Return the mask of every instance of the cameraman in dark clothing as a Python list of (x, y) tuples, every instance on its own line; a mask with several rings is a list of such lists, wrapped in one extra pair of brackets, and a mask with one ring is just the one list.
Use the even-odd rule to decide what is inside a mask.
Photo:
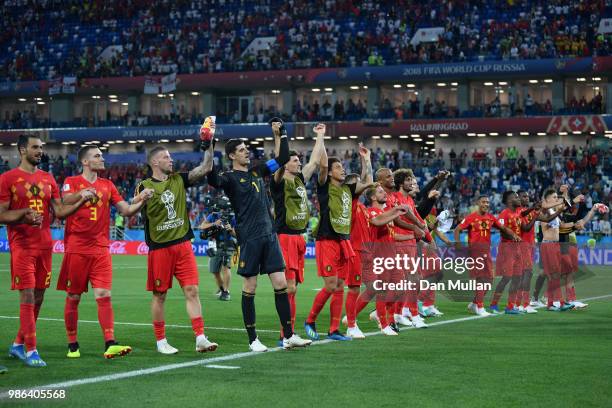
[(235, 262), (235, 257), (237, 249), (237, 243), (235, 230), (236, 220), (227, 197), (222, 197), (215, 200), (212, 206), (213, 213), (209, 214), (199, 227), (202, 231), (200, 236), (204, 239), (208, 239), (209, 270), (214, 276), (219, 289), (217, 293), (219, 300), (226, 301), (230, 301), (230, 296), (229, 289), (230, 285), (231, 269)]

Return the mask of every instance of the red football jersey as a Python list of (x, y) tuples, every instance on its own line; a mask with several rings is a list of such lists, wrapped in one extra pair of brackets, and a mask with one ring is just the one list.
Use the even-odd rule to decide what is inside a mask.
[[(370, 230), (371, 238), (373, 242), (394, 242), (393, 234), (394, 230), (391, 223), (380, 226), (376, 226), (370, 223)], [(391, 209), (391, 207), (388, 207), (384, 210), (379, 208), (373, 207), (369, 207), (367, 210), (369, 214), (369, 220)]]
[[(530, 230), (526, 231), (521, 230), (521, 238), (523, 242), (527, 242), (531, 243), (535, 242), (535, 223), (533, 224)], [(530, 212), (527, 216), (521, 218), (522, 224), (524, 225), (530, 223), (537, 214), (536, 210)], [(519, 214), (527, 209), (526, 207), (522, 207), (517, 210)]]
[[(417, 214), (416, 207), (413, 200), (411, 196), (404, 196), (400, 191), (392, 193), (388, 193), (387, 206), (389, 208), (401, 205), (407, 204), (411, 208), (413, 213)], [(406, 235), (414, 239), (414, 232), (394, 225), (394, 233), (399, 234)], [(412, 221), (402, 215), (401, 219), (407, 223), (412, 225)], [(407, 241), (410, 242), (411, 240)]]
[(86, 188), (93, 188), (97, 191), (94, 200), (86, 202), (73, 214), (66, 219), (65, 236), (64, 240), (65, 246), (65, 252), (70, 253), (93, 254), (108, 250), (109, 244), (110, 206), (124, 200), (110, 180), (98, 177), (95, 182), (91, 183), (80, 175), (66, 178), (62, 190), (63, 194), (77, 193)]
[(360, 202), (358, 197), (355, 197), (352, 201), (352, 219), (350, 235), (350, 241), (354, 250), (361, 250), (363, 242), (370, 242), (369, 217), (366, 207)]
[(490, 244), (491, 240), (491, 228), (494, 227), (500, 229), (501, 225), (497, 219), (492, 215), (488, 213), (484, 215), (480, 215), (477, 211), (468, 215), (460, 224), (461, 229), (464, 229), (468, 231), (468, 243), (485, 243)]
[(51, 249), (52, 243), (50, 228), (51, 220), (51, 200), (60, 198), (57, 185), (52, 175), (47, 172), (38, 169), (32, 174), (25, 171), (20, 168), (15, 168), (3, 174), (0, 180), (0, 202), (4, 203), (9, 202), (9, 210), (32, 208), (43, 216), (43, 221), (41, 227), (23, 224), (17, 224), (7, 225), (9, 246), (24, 249)]
[[(499, 223), (512, 230), (516, 234), (520, 237), (521, 235), (521, 219), (519, 209), (513, 211), (507, 208), (506, 208), (499, 214), (498, 219)], [(512, 242), (512, 240), (502, 235), (501, 240), (503, 242)]]

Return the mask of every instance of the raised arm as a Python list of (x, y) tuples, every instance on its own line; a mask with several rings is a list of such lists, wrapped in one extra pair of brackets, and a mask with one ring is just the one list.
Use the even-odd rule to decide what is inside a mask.
[[(303, 168), (302, 173), (306, 182), (310, 179), (314, 173), (321, 159), (321, 155), (325, 152), (324, 139), (325, 132), (326, 128), (325, 124), (318, 123), (313, 129), (313, 130), (316, 135), (316, 140), (309, 161)], [(327, 162), (327, 158), (325, 161)]]
[[(274, 138), (274, 156), (278, 159), (280, 152), (280, 129), (282, 125), (282, 122), (271, 122), (271, 126)], [(283, 177), (285, 169), (283, 165), (274, 173), (274, 181), (279, 184)]]
[(189, 171), (188, 176), (188, 180), (190, 185), (197, 184), (202, 181), (204, 177), (212, 171), (213, 165), (214, 152), (213, 147), (213, 143), (211, 143), (207, 150), (204, 151), (203, 156), (202, 162), (196, 167)]
[(319, 185), (324, 185), (327, 181), (329, 168), (328, 170), (328, 157), (327, 152), (325, 146), (322, 146), (319, 162), (319, 166), (318, 181)]
[[(289, 148), (287, 132), (283, 124), (281, 124), (278, 134), (275, 134), (275, 140), (278, 139), (280, 144), (278, 156), (265, 162), (261, 161), (251, 167), (250, 170), (256, 171), (258, 173), (262, 176), (272, 175), (281, 169), (289, 160)], [(276, 125), (277, 121), (271, 121), (272, 126)]]
[(574, 223), (574, 226), (579, 229), (584, 229), (585, 225), (589, 222), (595, 214), (597, 204), (595, 204), (589, 211), (585, 217), (581, 219)]
[(371, 152), (364, 145), (360, 143), (359, 146), (359, 153), (361, 160), (361, 179), (357, 182), (355, 194), (359, 195), (368, 188), (372, 186), (373, 182), (373, 173), (371, 161)]
[(436, 190), (430, 190), (427, 197), (422, 199), (419, 203), (416, 209), (419, 215), (424, 219), (430, 213), (437, 200), (440, 195), (440, 192)]
[(420, 201), (429, 196), (429, 192), (435, 190), (439, 190), (439, 187), (450, 174), (450, 172), (444, 170), (440, 170), (437, 175), (424, 186), (421, 191), (417, 194), (416, 201)]
[(187, 178), (190, 185), (199, 184), (206, 175), (212, 171), (214, 155), (214, 138), (216, 130), (215, 116), (210, 116), (205, 118), (205, 120), (200, 129), (200, 148), (203, 152), (203, 158), (201, 164), (189, 171)]
[(275, 139), (278, 139), (280, 144), (278, 156), (274, 159), (278, 167), (281, 168), (289, 161), (289, 149), (288, 138), (286, 130), (283, 124), (280, 128), (280, 132), (278, 136), (275, 136)]

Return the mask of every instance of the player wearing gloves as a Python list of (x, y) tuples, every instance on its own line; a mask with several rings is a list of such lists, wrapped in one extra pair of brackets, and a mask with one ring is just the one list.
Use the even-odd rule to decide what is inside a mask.
[(274, 289), (276, 309), (283, 329), (283, 347), (287, 349), (295, 347), (305, 347), (312, 341), (301, 339), (292, 329), (290, 307), (287, 290), (287, 283), (284, 272), (285, 266), (278, 238), (274, 231), (269, 199), (263, 177), (272, 175), (290, 160), (287, 132), (281, 119), (273, 118), (270, 122), (275, 137), (280, 145), (279, 154), (275, 159), (251, 164), (249, 149), (241, 139), (230, 139), (225, 143), (225, 153), (232, 162), (232, 170), (224, 172), (214, 168), (208, 178), (209, 184), (217, 188), (222, 188), (229, 198), (235, 213), (237, 223), (236, 227), (237, 237), (240, 248), (238, 272), (244, 279), (242, 293), (242, 313), (251, 351), (260, 352), (267, 351), (267, 347), (260, 342), (256, 334), (255, 297), (258, 275), (267, 274)]
[(185, 173), (174, 173), (173, 161), (167, 149), (161, 145), (154, 147), (148, 154), (148, 164), (153, 174), (139, 184), (134, 204), (141, 200), (140, 194), (147, 189), (153, 189), (153, 195), (143, 207), (142, 213), (145, 220), (145, 238), (149, 249), (147, 290), (153, 293), (151, 308), (155, 335), (157, 340), (157, 350), (163, 354), (174, 354), (179, 351), (170, 345), (166, 339), (165, 330), (164, 304), (167, 292), (172, 286), (172, 280), (175, 276), (184, 291), (187, 310), (196, 340), (195, 348), (197, 352), (215, 351), (218, 345), (208, 340), (204, 333), (204, 324), (198, 290), (199, 276), (196, 262), (190, 242), (194, 237), (190, 222), (186, 196), (186, 188), (198, 184), (211, 171), (213, 164), (212, 140), (215, 127), (214, 118), (208, 116), (203, 126), (201, 147), (206, 148), (200, 165)]

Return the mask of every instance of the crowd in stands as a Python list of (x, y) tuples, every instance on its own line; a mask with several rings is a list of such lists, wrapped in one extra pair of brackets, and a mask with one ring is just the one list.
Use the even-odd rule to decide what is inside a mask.
[(292, 117), (293, 121), (318, 121), (339, 120), (346, 121), (367, 119), (391, 119), (398, 120), (418, 118), (451, 118), (460, 116), (457, 108), (449, 106), (445, 100), (431, 100), (428, 96), (422, 106), (418, 97), (414, 96), (396, 106), (387, 98), (383, 98), (380, 104), (376, 103), (372, 112), (368, 114), (366, 109), (367, 101), (359, 99), (356, 103), (350, 99), (348, 101), (338, 100), (332, 104), (327, 98), (321, 105), (316, 99), (313, 104), (298, 102), (294, 108)]
[[(610, 4), (607, 0), (527, 1), (470, 0), (442, 1), (372, 0), (350, 1), (264, 0), (256, 2), (233, 0), (193, 0), (161, 1), (157, 0), (77, 1), (40, 1), (4, 0), (0, 6), (0, 19), (3, 29), (0, 35), (0, 78), (23, 80), (49, 79), (59, 75), (74, 75), (80, 78), (178, 73), (184, 74), (210, 72), (428, 63), (501, 59), (532, 59), (610, 55), (611, 36), (597, 33), (599, 21), (610, 14)], [(417, 29), (440, 26), (444, 30), (435, 42), (410, 43)], [(262, 37), (274, 37), (274, 42), (269, 47), (251, 52), (246, 51), (253, 40)]]
[[(588, 198), (584, 205), (589, 210), (595, 202), (602, 202), (609, 206), (612, 204), (612, 182), (608, 175), (612, 174), (612, 148), (605, 150), (594, 147), (589, 140), (585, 146), (555, 146), (551, 149), (547, 146), (539, 157), (535, 155), (535, 149), (531, 146), (525, 156), (514, 147), (506, 149), (499, 147), (492, 154), (478, 149), (444, 152), (441, 148), (434, 152), (422, 150), (416, 154), (401, 150), (387, 151), (377, 148), (372, 151), (373, 170), (384, 167), (395, 169), (406, 167), (412, 168), (422, 186), (441, 169), (449, 169), (452, 174), (443, 188), (442, 196), (437, 205), (438, 210), (453, 208), (457, 214), (463, 215), (473, 211), (474, 200), (483, 193), (491, 196), (491, 211), (496, 214), (504, 208), (501, 199), (503, 191), (524, 189), (534, 198), (539, 197), (546, 187), (568, 184), (575, 194), (583, 194)], [(101, 176), (111, 178), (125, 198), (133, 197), (136, 186), (147, 174), (146, 166), (131, 164), (113, 164)], [(207, 196), (219, 194), (207, 185), (188, 189), (188, 203), (193, 227), (199, 225), (206, 215), (205, 201)], [(50, 157), (45, 155), (40, 167), (53, 173), (61, 186), (64, 178), (78, 173), (73, 160), (63, 157)], [(329, 147), (329, 156), (340, 157), (348, 172), (359, 172), (359, 154), (354, 150), (341, 151)], [(609, 233), (609, 215), (596, 217), (588, 232)], [(318, 209), (314, 179), (307, 182), (313, 217), (317, 215)], [(136, 215), (125, 222), (127, 229), (142, 228), (142, 218)], [(179, 171), (187, 171), (197, 163), (176, 161), (175, 168)], [(307, 161), (310, 152), (302, 158)], [(225, 167), (222, 160), (218, 165)]]
[[(317, 99), (312, 103), (297, 101), (290, 115), (282, 113), (273, 105), (265, 109), (261, 107), (257, 112), (253, 108), (242, 117), (238, 111), (227, 113), (223, 111), (217, 111), (217, 123), (223, 124), (258, 123), (266, 123), (271, 117), (280, 117), (287, 121), (297, 122), (308, 121), (354, 121), (368, 119), (404, 120), (411, 119), (438, 119), (462, 117), (507, 117), (512, 116), (596, 114), (604, 113), (603, 96), (599, 93), (589, 101), (583, 96), (580, 100), (573, 97), (566, 103), (566, 107), (555, 112), (549, 99), (542, 103), (536, 102), (528, 93), (520, 110), (515, 107), (514, 98), (510, 95), (509, 104), (502, 105), (498, 96), (489, 104), (479, 107), (473, 107), (461, 113), (456, 107), (449, 106), (445, 100), (433, 100), (426, 98), (423, 105), (416, 95), (396, 106), (386, 97), (380, 104), (376, 104), (372, 113), (366, 112), (367, 100), (337, 100), (333, 103), (328, 99), (324, 99), (321, 104)], [(202, 124), (205, 115), (187, 111), (183, 105), (177, 109), (173, 108), (169, 115), (145, 115), (140, 112), (131, 115), (126, 112), (124, 116), (114, 116), (108, 110), (104, 119), (96, 121), (92, 118), (78, 118), (69, 122), (56, 123), (36, 115), (33, 110), (5, 112), (5, 116), (0, 122), (0, 129), (19, 129), (74, 126), (81, 127), (128, 126), (167, 126), (193, 124)]]

